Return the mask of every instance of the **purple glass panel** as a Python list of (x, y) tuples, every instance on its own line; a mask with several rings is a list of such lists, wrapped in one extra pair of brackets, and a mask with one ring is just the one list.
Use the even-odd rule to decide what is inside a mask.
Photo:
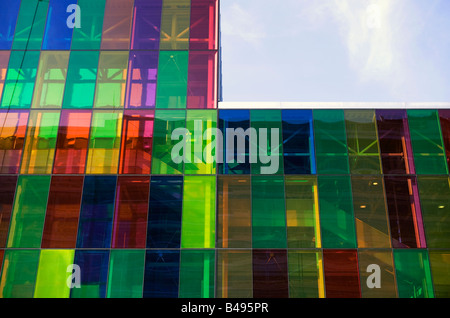
[(158, 52), (144, 52), (132, 51), (130, 54), (128, 73), (126, 99), (126, 108), (155, 108), (156, 87), (158, 58)]
[(409, 129), (406, 110), (377, 110), (376, 114), (382, 164), (384, 174), (414, 174), (415, 172)]
[(253, 298), (289, 298), (287, 260), (287, 255), (286, 250), (253, 250)]
[(159, 48), (162, 5), (162, 0), (135, 0), (134, 15), (131, 39), (131, 49), (137, 49), (158, 50)]
[(426, 246), (424, 230), (416, 177), (402, 176), (385, 176), (385, 187), (389, 216), (392, 244), (393, 248), (425, 248)]

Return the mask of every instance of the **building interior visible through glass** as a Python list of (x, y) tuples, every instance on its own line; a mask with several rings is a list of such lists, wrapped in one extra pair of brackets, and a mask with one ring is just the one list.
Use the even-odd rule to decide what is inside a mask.
[[(424, 109), (260, 109), (220, 107), (219, 0), (1, 0), (0, 6), (0, 297), (30, 297), (220, 298), (450, 297), (450, 111), (431, 107)], [(200, 121), (202, 129), (213, 128), (225, 133), (227, 129), (275, 129), (281, 133), (269, 150), (279, 152), (279, 165), (272, 175), (261, 174), (262, 162), (252, 162), (248, 140), (243, 162), (205, 162), (175, 163), (170, 156), (175, 142), (170, 133), (177, 128), (194, 129)], [(68, 28), (66, 7), (76, 3), (81, 9), (81, 28)], [(72, 263), (82, 273), (78, 289), (66, 283)], [(370, 284), (375, 274), (381, 282), (379, 288)], [(237, 149), (224, 146), (223, 157)], [(213, 141), (213, 135), (207, 135), (203, 147)], [(192, 155), (199, 140), (192, 139)], [(366, 271), (374, 263), (379, 271)]]

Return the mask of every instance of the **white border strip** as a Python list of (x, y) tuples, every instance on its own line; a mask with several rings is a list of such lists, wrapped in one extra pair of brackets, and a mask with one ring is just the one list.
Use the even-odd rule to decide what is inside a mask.
[(218, 102), (218, 109), (450, 109), (450, 102), (414, 102), (410, 103), (394, 102)]

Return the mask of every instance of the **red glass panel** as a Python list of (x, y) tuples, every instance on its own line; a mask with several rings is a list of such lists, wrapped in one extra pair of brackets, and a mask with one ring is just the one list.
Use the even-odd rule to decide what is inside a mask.
[(218, 41), (218, 0), (191, 0), (191, 5), (190, 39), (190, 43), (189, 50), (216, 50)]
[(116, 194), (115, 214), (114, 219), (112, 248), (146, 248), (146, 239), (148, 206), (150, 177), (120, 176), (118, 179)]
[(359, 272), (358, 266), (357, 251), (355, 250), (323, 250), (324, 271), (326, 294), (326, 298), (361, 298)]
[(385, 176), (385, 183), (386, 198), (388, 207), (392, 244), (393, 248), (425, 248), (426, 246), (423, 224), (416, 177), (396, 176), (397, 177)]
[(287, 255), (286, 250), (253, 250), (253, 298), (289, 298), (288, 282), (287, 259)]
[(57, 140), (55, 159), (53, 173), (58, 174), (83, 174), (85, 170), (86, 158), (88, 146), (91, 117), (91, 111), (62, 110)]
[(450, 110), (448, 109), (440, 109), (439, 112), (441, 128), (442, 133), (445, 147), (447, 162), (448, 167), (450, 172)]
[(191, 51), (189, 55), (188, 82), (187, 90), (187, 108), (194, 109), (209, 109), (217, 107), (217, 92), (216, 88), (217, 78), (216, 72), (217, 66), (217, 53), (213, 51), (203, 52)]
[(29, 114), (28, 111), (0, 111), (0, 173), (5, 174), (18, 174), (23, 148)]
[(383, 171), (384, 174), (413, 174), (415, 173), (412, 149), (406, 110), (377, 110), (376, 113), (379, 139), (380, 143), (380, 149)]
[(42, 241), (42, 248), (76, 248), (77, 233), (83, 186), (83, 176), (52, 176), (50, 188)]
[(10, 220), (15, 191), (16, 190), (17, 176), (1, 176), (0, 179), (0, 248), (6, 247), (6, 243), (8, 235)]
[(154, 119), (154, 110), (138, 111), (124, 111), (123, 128), (121, 146), (121, 152), (119, 166), (119, 170), (121, 174), (150, 174)]

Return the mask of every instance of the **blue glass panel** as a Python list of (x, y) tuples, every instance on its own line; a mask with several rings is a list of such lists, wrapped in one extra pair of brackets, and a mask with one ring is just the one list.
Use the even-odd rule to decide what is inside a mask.
[[(245, 136), (245, 154), (238, 154), (238, 138), (242, 138), (242, 135), (238, 135), (239, 137), (234, 137), (234, 145), (233, 149), (227, 149), (227, 129), (233, 129), (237, 134), (237, 129), (241, 128), (244, 132), (250, 128), (250, 114), (249, 110), (219, 110), (219, 128), (223, 135), (223, 163), (218, 164), (220, 174), (250, 174), (251, 170), (249, 153), (250, 149), (249, 139), (249, 135)], [(234, 154), (234, 164), (227, 159), (227, 154), (231, 155)], [(245, 159), (244, 162), (238, 162), (238, 155), (243, 155)]]
[(179, 280), (179, 271), (180, 251), (147, 251), (146, 255), (146, 259), (144, 281), (144, 298), (178, 298)]
[(77, 244), (77, 248), (109, 248), (111, 244), (111, 235), (114, 207), (116, 184), (116, 176), (86, 176), (85, 179), (78, 231)]
[(314, 148), (314, 141), (312, 111), (310, 110), (282, 110), (283, 138), (284, 164), (285, 174), (315, 174), (316, 170)]
[(71, 298), (105, 298), (106, 293), (109, 259), (109, 250), (97, 251), (76, 250), (75, 255), (74, 264), (77, 264), (80, 268), (80, 288), (71, 288)]
[(180, 248), (181, 223), (183, 178), (180, 176), (169, 177), (165, 176), (152, 176), (150, 186), (149, 216), (148, 217), (147, 244), (147, 248)]
[(12, 45), (16, 23), (18, 15), (21, 0), (11, 0), (7, 1), (0, 1), (0, 50), (10, 50)]
[(72, 13), (67, 11), (67, 7), (71, 4), (76, 4), (78, 0), (50, 0), (47, 18), (46, 28), (44, 34), (42, 49), (47, 50), (68, 50), (70, 49), (73, 30), (67, 26), (67, 19)]

